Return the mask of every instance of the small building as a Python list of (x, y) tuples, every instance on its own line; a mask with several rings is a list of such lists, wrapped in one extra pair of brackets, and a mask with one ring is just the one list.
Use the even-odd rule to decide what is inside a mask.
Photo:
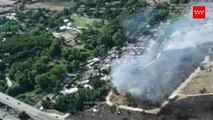
[(3, 37), (2, 42), (5, 42), (6, 40), (6, 38), (4, 38)]
[(63, 21), (64, 23), (68, 23), (70, 21), (68, 19), (64, 19)]
[(82, 87), (89, 89), (93, 89), (93, 87), (91, 86), (92, 85), (86, 84)]
[(68, 26), (70, 27), (74, 25), (70, 22), (68, 22), (67, 25)]
[(100, 80), (107, 81), (111, 80), (110, 79), (110, 76), (106, 75), (102, 77), (101, 76)]
[(77, 84), (82, 85), (89, 83), (89, 80), (86, 80), (82, 81), (77, 81)]
[(78, 89), (79, 88), (76, 87), (68, 89), (64, 88), (60, 93), (64, 94), (62, 95), (70, 94), (74, 93), (78, 91)]
[(67, 27), (63, 25), (64, 26), (59, 27), (60, 32), (61, 31), (65, 31)]

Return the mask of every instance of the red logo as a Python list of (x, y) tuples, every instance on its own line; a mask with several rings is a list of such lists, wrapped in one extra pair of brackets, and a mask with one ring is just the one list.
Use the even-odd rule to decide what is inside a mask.
[(206, 15), (206, 7), (204, 6), (193, 6), (192, 9), (192, 13), (193, 17), (192, 15), (193, 19), (205, 19)]

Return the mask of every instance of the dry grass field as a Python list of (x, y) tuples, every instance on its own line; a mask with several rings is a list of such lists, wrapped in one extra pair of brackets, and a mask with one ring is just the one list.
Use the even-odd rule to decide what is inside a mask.
[(202, 71), (201, 71), (193, 78), (192, 79), (186, 87), (182, 89), (181, 93), (186, 94), (193, 94), (208, 93), (213, 93), (213, 71), (210, 71), (204, 70)]

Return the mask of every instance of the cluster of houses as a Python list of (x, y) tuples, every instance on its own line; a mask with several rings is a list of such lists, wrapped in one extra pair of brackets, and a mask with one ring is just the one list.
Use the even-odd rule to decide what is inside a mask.
[(70, 88), (65, 88), (67, 87), (65, 84), (65, 86), (61, 92), (61, 93), (65, 95), (66, 94), (71, 94), (76, 92), (80, 89), (76, 86), (80, 86), (79, 85), (86, 89), (94, 89), (92, 88), (94, 87), (89, 84), (90, 80), (94, 78), (95, 79), (105, 81), (109, 81), (111, 79), (109, 73), (110, 73), (111, 65), (111, 61), (116, 58), (119, 58), (119, 50), (115, 47), (109, 51), (107, 56), (104, 58), (94, 58), (90, 60), (88, 60), (85, 66), (87, 70), (82, 74), (81, 73), (82, 79), (81, 77), (82, 81), (76, 81), (74, 85), (73, 83)]

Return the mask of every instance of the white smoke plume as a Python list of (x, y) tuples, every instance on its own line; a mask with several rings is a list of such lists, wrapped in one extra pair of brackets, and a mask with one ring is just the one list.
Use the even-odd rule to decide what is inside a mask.
[(161, 102), (164, 98), (165, 94), (170, 94), (180, 83), (184, 81), (187, 77), (201, 62), (204, 58), (208, 51), (202, 47), (205, 44), (210, 44), (213, 40), (213, 6), (212, 2), (207, 4), (198, 4), (201, 5), (206, 5), (207, 11), (206, 19), (202, 20), (198, 20), (192, 19), (192, 14), (191, 9), (184, 15), (174, 22), (170, 23), (166, 23), (161, 25), (158, 31), (158, 36), (152, 39), (148, 38), (150, 42), (145, 47), (147, 52), (138, 57), (135, 57), (128, 54), (124, 55), (120, 58), (113, 61), (111, 74), (112, 82), (119, 92), (128, 92), (132, 95), (139, 98), (143, 100), (149, 100), (155, 102)]

